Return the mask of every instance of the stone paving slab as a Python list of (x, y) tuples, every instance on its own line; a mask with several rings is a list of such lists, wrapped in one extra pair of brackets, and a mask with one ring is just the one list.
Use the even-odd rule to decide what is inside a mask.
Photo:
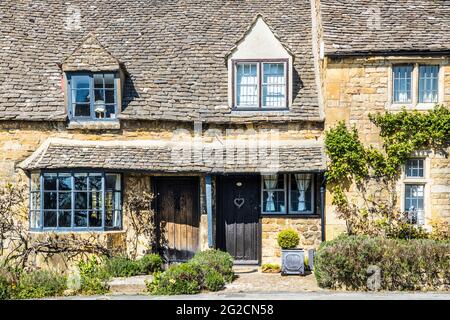
[(262, 292), (270, 293), (271, 292), (299, 292), (320, 291), (324, 290), (318, 287), (314, 274), (308, 274), (304, 276), (293, 275), (283, 276), (279, 273), (262, 273), (258, 271), (240, 272), (236, 270), (237, 279), (231, 283), (226, 285), (224, 293), (237, 293), (241, 292), (245, 293)]
[(130, 294), (138, 294), (144, 292), (146, 288), (145, 281), (151, 282), (154, 276), (151, 275), (145, 275), (141, 276), (137, 276), (122, 278), (114, 278), (107, 283), (110, 287), (111, 294), (123, 294), (121, 293)]

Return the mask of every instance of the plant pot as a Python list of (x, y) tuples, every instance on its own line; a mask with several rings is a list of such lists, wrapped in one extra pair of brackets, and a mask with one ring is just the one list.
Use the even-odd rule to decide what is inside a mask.
[(305, 275), (304, 260), (304, 249), (282, 249), (282, 275)]

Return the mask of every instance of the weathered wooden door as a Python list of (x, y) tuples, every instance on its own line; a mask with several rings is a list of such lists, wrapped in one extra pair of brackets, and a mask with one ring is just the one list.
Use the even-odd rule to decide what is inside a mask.
[(199, 248), (199, 222), (200, 218), (199, 207), (199, 179), (196, 177), (177, 178), (167, 177), (158, 177), (155, 184), (156, 198), (156, 206), (158, 217), (163, 226), (161, 232), (161, 237), (165, 239), (164, 252), (169, 261), (185, 261), (191, 258)]
[(230, 253), (235, 259), (235, 263), (255, 264), (259, 263), (260, 249), (260, 224), (259, 220), (260, 214), (260, 206), (259, 202), (260, 188), (260, 176), (224, 176), (219, 179), (219, 185), (218, 202), (219, 208), (218, 231), (218, 247)]

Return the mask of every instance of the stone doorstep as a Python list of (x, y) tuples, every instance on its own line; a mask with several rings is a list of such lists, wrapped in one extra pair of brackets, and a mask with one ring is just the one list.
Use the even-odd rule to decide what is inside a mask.
[(149, 282), (153, 280), (153, 275), (144, 275), (142, 276), (137, 276), (121, 278), (114, 278), (107, 283), (110, 287), (110, 293), (116, 294), (120, 294), (124, 293), (128, 294), (132, 293), (136, 294), (143, 293), (146, 288), (145, 280)]

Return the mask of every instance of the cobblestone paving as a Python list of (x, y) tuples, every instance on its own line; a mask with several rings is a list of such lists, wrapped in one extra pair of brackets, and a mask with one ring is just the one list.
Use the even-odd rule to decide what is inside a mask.
[(289, 275), (291, 276), (282, 276), (279, 274), (262, 273), (256, 270), (245, 272), (246, 271), (241, 272), (237, 269), (236, 273), (238, 278), (230, 284), (228, 284), (222, 293), (237, 293), (242, 292), (246, 293), (259, 292), (273, 293), (276, 292), (299, 292), (318, 291), (322, 291), (322, 289), (318, 287), (314, 275), (310, 274), (303, 276)]

